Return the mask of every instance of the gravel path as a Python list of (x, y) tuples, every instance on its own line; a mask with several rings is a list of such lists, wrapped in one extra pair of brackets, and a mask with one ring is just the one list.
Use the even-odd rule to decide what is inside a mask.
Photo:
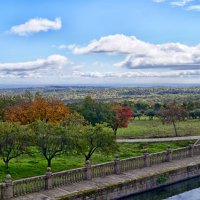
[(189, 140), (196, 140), (200, 139), (200, 136), (187, 136), (183, 137), (175, 137), (159, 138), (154, 138), (138, 139), (117, 139), (117, 142), (131, 142), (129, 143), (134, 142), (158, 142), (173, 141)]

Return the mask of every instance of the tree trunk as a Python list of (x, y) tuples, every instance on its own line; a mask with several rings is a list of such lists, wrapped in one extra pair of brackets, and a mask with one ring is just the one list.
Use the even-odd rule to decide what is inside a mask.
[(5, 167), (7, 171), (9, 167), (9, 161), (5, 161)]
[(85, 155), (85, 161), (89, 160), (90, 158), (91, 157), (87, 155), (86, 157)]
[(51, 167), (51, 159), (46, 160), (48, 161), (48, 167)]
[(117, 129), (113, 129), (115, 137), (116, 137), (117, 133)]
[(93, 154), (91, 148), (87, 155), (85, 155), (85, 161), (90, 160), (90, 159), (92, 155)]
[(172, 124), (173, 122), (173, 125), (176, 137), (178, 137), (178, 135), (175, 122), (173, 120)]

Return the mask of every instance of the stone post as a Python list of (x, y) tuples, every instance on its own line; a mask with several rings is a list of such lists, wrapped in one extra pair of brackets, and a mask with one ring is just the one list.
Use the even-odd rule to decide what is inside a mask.
[(114, 163), (115, 174), (120, 174), (121, 172), (121, 162), (118, 155), (115, 155), (115, 161), (114, 159), (115, 165)]
[(190, 144), (188, 148), (189, 150), (189, 157), (193, 157), (194, 155), (194, 145), (192, 144)]
[(46, 190), (53, 188), (53, 184), (52, 175), (51, 168), (49, 167), (47, 167), (46, 177), (45, 182), (45, 189), (48, 189)]
[(12, 179), (10, 174), (9, 173), (6, 177), (5, 183), (3, 187), (2, 195), (3, 199), (7, 200), (13, 198), (14, 194), (13, 196), (13, 184)]
[(166, 161), (169, 162), (173, 161), (172, 160), (172, 155), (173, 151), (170, 146), (169, 144), (168, 146), (166, 158)]
[(89, 160), (87, 160), (85, 164), (85, 179), (87, 180), (91, 180), (92, 178), (92, 172), (91, 165)]
[(150, 156), (148, 152), (146, 151), (148, 150), (145, 150), (144, 155), (144, 167), (150, 167)]

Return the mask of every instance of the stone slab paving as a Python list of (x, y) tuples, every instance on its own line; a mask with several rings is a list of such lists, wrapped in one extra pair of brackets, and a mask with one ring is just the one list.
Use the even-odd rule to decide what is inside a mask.
[(12, 199), (15, 200), (53, 200), (64, 195), (65, 195), (76, 192), (96, 188), (99, 186), (105, 186), (108, 184), (112, 184), (126, 181), (132, 179), (136, 179), (142, 176), (146, 176), (155, 174), (159, 173), (163, 171), (177, 168), (187, 166), (193, 164), (199, 164), (200, 162), (200, 156), (194, 156), (196, 157), (181, 159), (183, 160), (172, 161), (174, 162), (168, 162), (140, 169), (132, 170), (123, 173), (119, 175), (112, 175), (104, 177), (96, 178), (95, 178), (90, 181), (84, 181), (61, 187), (49, 190), (43, 191), (39, 193), (33, 193), (25, 196), (14, 198)]
[(131, 142), (129, 143), (134, 142), (159, 142), (174, 141), (189, 140), (196, 140), (200, 139), (200, 136), (186, 136), (182, 137), (175, 137), (159, 138), (153, 138), (137, 139), (117, 139), (117, 142)]

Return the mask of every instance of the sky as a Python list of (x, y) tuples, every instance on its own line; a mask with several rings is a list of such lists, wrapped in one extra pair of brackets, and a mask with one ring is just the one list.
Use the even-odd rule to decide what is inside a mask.
[(199, 24), (200, 16), (200, 0), (36, 0), (32, 1), (22, 0), (0, 0), (0, 46), (0, 84), (8, 84), (12, 85), (21, 84), (63, 84), (122, 84), (161, 84), (199, 84), (200, 80), (200, 28)]

